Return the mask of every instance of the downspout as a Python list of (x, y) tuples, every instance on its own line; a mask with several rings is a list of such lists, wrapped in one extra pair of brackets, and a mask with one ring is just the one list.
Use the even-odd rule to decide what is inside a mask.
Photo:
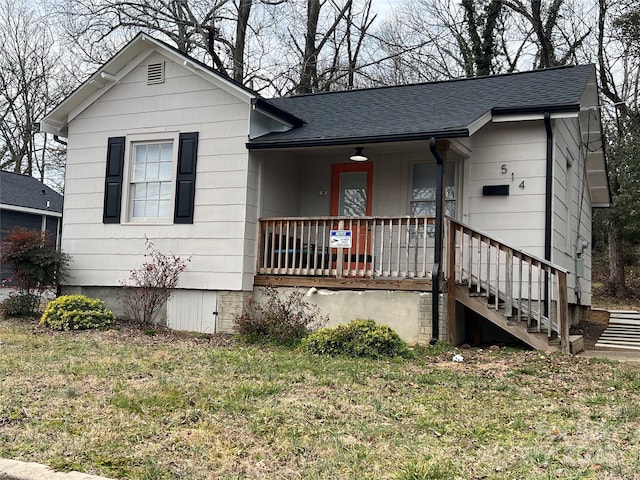
[[(552, 250), (551, 246), (552, 234), (552, 197), (553, 175), (553, 134), (552, 130), (550, 112), (547, 110), (544, 114), (544, 122), (546, 134), (546, 178), (545, 201), (545, 216), (544, 259), (551, 262), (551, 256)], [(549, 298), (546, 298), (549, 290), (549, 274), (545, 272), (544, 286), (545, 290), (545, 297), (544, 312), (545, 316), (549, 317)]]
[(67, 146), (67, 142), (63, 140), (62, 141), (58, 135), (54, 135), (53, 137), (54, 141), (62, 145)]
[(442, 251), (443, 221), (443, 159), (437, 149), (436, 141), (435, 137), (431, 137), (429, 142), (431, 151), (436, 161), (436, 207), (434, 261), (432, 271), (432, 337), (429, 343), (433, 345), (439, 340), (439, 298), (440, 276), (440, 270)]

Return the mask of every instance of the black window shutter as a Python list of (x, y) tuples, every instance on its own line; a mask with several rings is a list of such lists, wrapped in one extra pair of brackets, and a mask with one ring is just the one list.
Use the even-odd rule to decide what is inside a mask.
[(181, 133), (179, 139), (178, 159), (175, 202), (174, 223), (189, 224), (193, 223), (196, 174), (197, 149), (198, 145), (198, 132), (193, 132), (189, 133)]
[(123, 177), (125, 142), (125, 137), (109, 137), (108, 143), (104, 198), (103, 223), (120, 223), (121, 209), (122, 185)]

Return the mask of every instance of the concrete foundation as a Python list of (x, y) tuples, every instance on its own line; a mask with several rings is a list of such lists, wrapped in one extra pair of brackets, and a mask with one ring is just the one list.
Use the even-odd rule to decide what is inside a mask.
[[(427, 292), (372, 290), (359, 291), (351, 290), (337, 290), (310, 288), (296, 288), (282, 287), (277, 289), (284, 295), (294, 290), (304, 292), (306, 301), (319, 307), (320, 314), (329, 318), (328, 327), (351, 322), (356, 319), (372, 319), (380, 324), (386, 325), (395, 330), (403, 340), (411, 344), (427, 344), (432, 337), (432, 309), (431, 304), (432, 294)], [(448, 328), (446, 312), (446, 295), (441, 294), (440, 299), (439, 318), (440, 340), (448, 341)], [(256, 298), (260, 301), (264, 287), (255, 287), (254, 292)]]

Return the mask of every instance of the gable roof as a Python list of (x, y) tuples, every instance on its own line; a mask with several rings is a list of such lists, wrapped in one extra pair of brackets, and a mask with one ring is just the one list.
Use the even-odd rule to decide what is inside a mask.
[(67, 136), (69, 122), (83, 110), (111, 88), (116, 82), (130, 71), (131, 66), (139, 63), (150, 54), (155, 51), (159, 52), (190, 69), (235, 96), (244, 100), (248, 105), (252, 105), (256, 108), (266, 110), (289, 125), (296, 126), (301, 124), (299, 119), (292, 117), (290, 113), (281, 111), (277, 106), (268, 104), (254, 91), (226, 76), (218, 71), (171, 46), (144, 33), (139, 33), (120, 50), (42, 119), (41, 124), (41, 130), (56, 135)]
[(8, 207), (17, 207), (29, 209), (38, 210), (45, 212), (61, 214), (63, 206), (63, 196), (58, 193), (32, 176), (5, 171), (0, 171), (0, 204), (3, 208)]
[(252, 149), (298, 146), (312, 146), (424, 139), (432, 137), (440, 138), (465, 137), (473, 133), (474, 123), (490, 120), (491, 116), (515, 113), (576, 112), (580, 110), (582, 96), (595, 70), (593, 64), (510, 74), (417, 84), (311, 94), (268, 100), (271, 104), (304, 120), (305, 125), (285, 132), (275, 132), (251, 140), (247, 146)]

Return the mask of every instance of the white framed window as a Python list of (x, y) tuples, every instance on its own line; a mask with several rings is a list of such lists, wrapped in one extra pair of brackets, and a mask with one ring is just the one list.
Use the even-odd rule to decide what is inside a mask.
[(170, 219), (172, 214), (173, 186), (173, 142), (156, 142), (152, 143), (132, 143), (132, 158), (130, 194), (131, 200), (130, 218), (134, 220), (153, 219)]
[(130, 223), (169, 223), (173, 222), (176, 181), (175, 177), (177, 157), (177, 137), (172, 134), (151, 135), (128, 135), (127, 140), (127, 164), (125, 168), (127, 172), (125, 194), (123, 198), (123, 208), (126, 208), (126, 221)]
[[(410, 205), (410, 214), (417, 216), (426, 216), (435, 217), (436, 213), (436, 182), (437, 178), (436, 171), (437, 164), (430, 162), (422, 162), (420, 163), (414, 163), (412, 167), (412, 183)], [(456, 207), (455, 164), (452, 162), (445, 162), (445, 188), (444, 192), (445, 204), (445, 214), (455, 218)]]
[(157, 134), (138, 134), (108, 138), (104, 196), (103, 223), (108, 224), (128, 223), (132, 224), (143, 223), (169, 224), (173, 223), (190, 224), (194, 223), (195, 198), (198, 146), (199, 132), (164, 132)]

